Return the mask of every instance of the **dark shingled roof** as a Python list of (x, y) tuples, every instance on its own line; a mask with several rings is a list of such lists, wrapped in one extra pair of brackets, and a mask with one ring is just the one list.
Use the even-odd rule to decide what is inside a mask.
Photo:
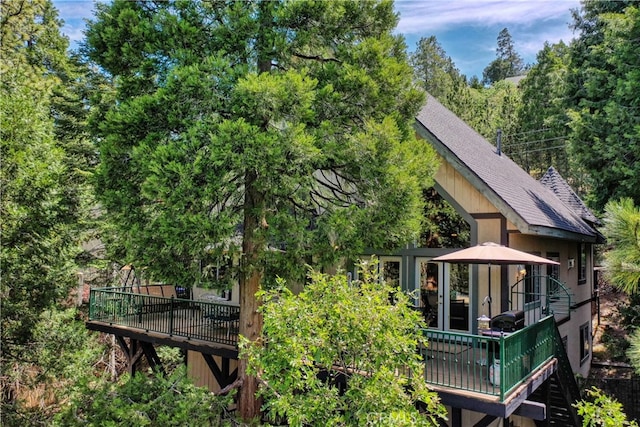
[(540, 180), (543, 185), (551, 190), (563, 203), (569, 207), (583, 219), (591, 224), (600, 225), (601, 223), (597, 217), (590, 210), (573, 190), (562, 176), (553, 167), (549, 167), (547, 171)]
[(503, 215), (513, 223), (524, 233), (590, 240), (595, 240), (597, 232), (550, 190), (532, 177), (504, 154), (498, 155), (495, 147), (454, 114), (439, 103), (435, 98), (428, 96), (427, 102), (416, 117), (416, 127), (418, 134), (430, 141), (436, 150), (498, 208)]

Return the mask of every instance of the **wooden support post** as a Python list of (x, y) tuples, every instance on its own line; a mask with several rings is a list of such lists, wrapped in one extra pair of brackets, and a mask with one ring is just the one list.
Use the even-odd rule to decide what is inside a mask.
[(124, 337), (116, 335), (116, 340), (117, 340), (127, 359), (127, 369), (129, 374), (133, 376), (136, 371), (136, 367), (141, 357), (144, 353), (143, 347), (139, 345), (139, 341), (132, 338), (130, 338), (130, 342), (128, 345)]
[(154, 372), (159, 372), (165, 375), (166, 373), (163, 366), (161, 361), (152, 343), (142, 342), (140, 344), (144, 353), (144, 354), (148, 361), (149, 365)]
[(234, 382), (237, 378), (237, 368), (230, 372), (230, 359), (221, 356), (222, 366), (220, 367), (211, 354), (202, 354), (203, 357), (209, 367), (209, 368), (221, 389)]

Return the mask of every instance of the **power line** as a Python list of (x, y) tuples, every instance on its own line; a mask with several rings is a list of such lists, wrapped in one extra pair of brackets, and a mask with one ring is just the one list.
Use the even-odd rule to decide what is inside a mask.
[(564, 145), (557, 145), (557, 146), (541, 148), (538, 149), (526, 150), (518, 152), (512, 152), (511, 155), (525, 155), (531, 153), (544, 151), (562, 148), (566, 148), (566, 146)]
[(546, 128), (542, 128), (544, 129), (539, 129), (523, 132), (512, 134), (503, 135), (503, 137), (510, 137), (514, 136), (525, 135), (529, 134), (542, 132), (547, 131), (552, 129)]
[(535, 140), (520, 142), (512, 144), (508, 144), (507, 147), (512, 147), (531, 144), (535, 143), (548, 142), (564, 139), (566, 139), (566, 136), (559, 136), (561, 137), (556, 137), (543, 139)]

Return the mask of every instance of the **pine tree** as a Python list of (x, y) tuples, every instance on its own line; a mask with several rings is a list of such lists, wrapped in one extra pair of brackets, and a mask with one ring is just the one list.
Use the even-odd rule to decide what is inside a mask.
[[(243, 262), (238, 272), (241, 296), (240, 334), (254, 342), (263, 328), (255, 292), (274, 283), (277, 276), (303, 282), (307, 264), (329, 268), (369, 247), (392, 248), (417, 236), (422, 218), (422, 190), (431, 184), (436, 162), (431, 148), (417, 142), (410, 124), (425, 98), (413, 85), (404, 42), (391, 33), (397, 22), (391, 1), (281, 2), (131, 2), (115, 0), (111, 5), (99, 5), (96, 20), (88, 25), (87, 54), (115, 81), (118, 90), (99, 127), (101, 164), (95, 176), (102, 204), (117, 226), (126, 261), (145, 266), (154, 277), (189, 286), (203, 279), (198, 270), (200, 259), (239, 253)], [(239, 400), (240, 415), (247, 420), (258, 414), (255, 379), (246, 375), (246, 361), (241, 360), (239, 374), (242, 384)]]

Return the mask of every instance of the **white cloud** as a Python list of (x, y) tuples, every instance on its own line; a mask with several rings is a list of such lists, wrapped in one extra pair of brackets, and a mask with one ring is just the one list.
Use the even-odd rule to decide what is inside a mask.
[(95, 1), (91, 0), (53, 0), (54, 7), (59, 11), (59, 17), (64, 20), (64, 25), (62, 28), (61, 32), (67, 36), (72, 44), (77, 43), (84, 38), (85, 20), (93, 18), (93, 12), (95, 4)]
[(400, 20), (397, 31), (404, 34), (420, 34), (426, 31), (434, 31), (443, 30), (456, 25), (487, 26), (498, 24), (505, 25), (527, 25), (537, 21), (555, 19), (559, 16), (568, 15), (568, 10), (579, 7), (579, 0), (545, 0), (541, 1), (523, 0), (470, 0), (444, 1), (396, 0), (396, 9), (400, 14)]
[(66, 19), (77, 19), (90, 18), (96, 2), (91, 0), (54, 0), (53, 3), (56, 8), (59, 12), (60, 16)]

